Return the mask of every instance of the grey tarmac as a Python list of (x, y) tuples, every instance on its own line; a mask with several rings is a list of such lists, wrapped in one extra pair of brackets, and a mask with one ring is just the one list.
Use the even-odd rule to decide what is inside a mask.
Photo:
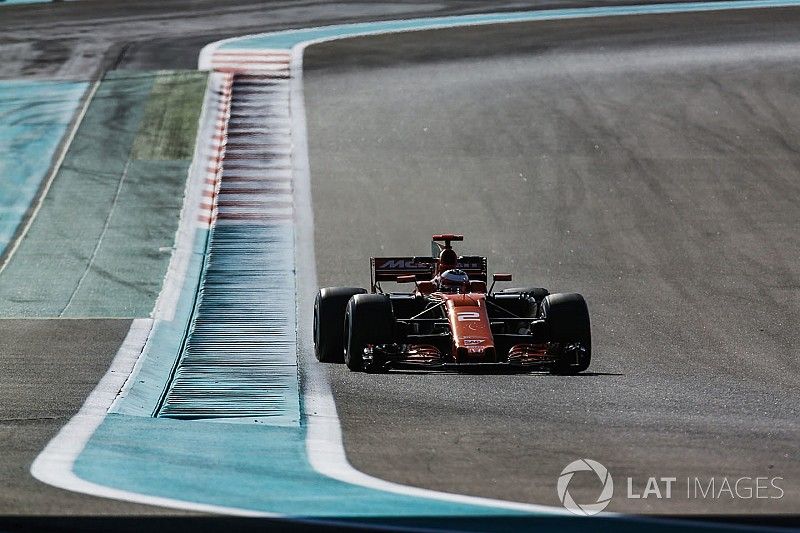
[[(574, 377), (531, 375), (469, 375), (414, 372), (379, 375), (351, 374), (342, 366), (329, 367), (349, 459), (357, 469), (387, 480), (444, 491), (558, 506), (556, 479), (567, 463), (586, 456), (607, 465), (618, 486), (609, 510), (634, 513), (795, 513), (800, 505), (798, 318), (800, 314), (800, 95), (800, 9), (546, 22), (349, 39), (307, 49), (305, 79), (319, 286), (368, 286), (370, 256), (426, 253), (431, 233), (463, 232), (462, 254), (486, 253), (491, 270), (515, 274), (514, 286), (545, 286), (553, 292), (580, 292), (587, 298), (593, 323), (593, 362), (588, 373)], [(693, 480), (782, 477), (782, 499), (697, 498)], [(649, 477), (677, 477), (675, 498), (627, 499), (626, 477), (633, 478), (632, 494), (641, 494)], [(592, 502), (598, 489), (592, 473), (572, 482), (572, 495)]]

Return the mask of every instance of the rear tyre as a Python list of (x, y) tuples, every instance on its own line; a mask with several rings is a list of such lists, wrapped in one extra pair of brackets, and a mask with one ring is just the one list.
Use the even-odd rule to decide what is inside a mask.
[[(345, 351), (344, 358), (345, 363), (351, 371), (358, 371), (365, 370), (363, 358), (364, 350), (368, 345), (387, 344), (393, 342), (394, 320), (391, 304), (388, 296), (380, 294), (359, 294), (352, 297), (349, 301), (346, 308), (344, 322)], [(367, 368), (371, 371), (376, 369)]]
[(580, 294), (572, 293), (547, 295), (542, 302), (542, 316), (545, 320), (549, 341), (559, 343), (563, 347), (579, 344), (581, 348), (577, 353), (573, 352), (563, 353), (552, 370), (553, 374), (572, 375), (588, 369), (591, 359), (591, 334), (588, 308), (584, 299)]
[(344, 363), (344, 341), (343, 328), (346, 306), (351, 297), (357, 294), (364, 294), (368, 291), (362, 288), (337, 287), (333, 288), (324, 288), (319, 291), (315, 299), (313, 329), (315, 355), (318, 361), (326, 363)]

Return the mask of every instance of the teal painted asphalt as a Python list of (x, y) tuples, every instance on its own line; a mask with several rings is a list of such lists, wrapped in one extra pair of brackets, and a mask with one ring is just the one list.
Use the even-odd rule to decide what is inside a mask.
[(800, 6), (800, 0), (743, 0), (739, 1), (697, 2), (674, 4), (658, 4), (634, 6), (614, 6), (560, 9), (520, 12), (441, 17), (338, 25), (276, 32), (248, 37), (236, 38), (224, 43), (219, 49), (290, 49), (294, 46), (303, 42), (360, 36), (375, 33), (414, 31), (460, 26), (583, 18), (634, 15), (639, 15), (731, 10)]
[[(525, 515), (489, 507), (453, 503), (389, 493), (341, 482), (316, 473), (306, 455), (306, 415), (299, 428), (203, 421), (181, 421), (151, 417), (177, 358), (194, 301), (203, 261), (199, 251), (206, 243), (203, 231), (196, 242), (197, 257), (190, 270), (174, 322), (157, 324), (138, 373), (132, 377), (133, 385), (126, 398), (118, 402), (90, 440), (73, 467), (79, 477), (98, 484), (137, 493), (290, 516), (340, 520), (367, 519), (390, 525), (404, 519), (401, 525), (442, 526), (460, 529), (516, 530), (525, 525), (518, 520), (536, 520), (536, 514)], [(403, 31), (481, 24), (607, 16), (757, 8), (800, 5), (800, 0), (783, 2), (752, 1), (569, 9), (522, 13), (495, 14), (344, 25), (279, 32), (234, 40), (223, 44), (221, 49), (289, 49), (304, 41), (349, 37), (380, 32)], [(686, 525), (628, 520), (592, 520), (592, 530), (639, 531), (643, 526), (655, 531), (686, 530)], [(587, 523), (570, 517), (553, 517), (550, 527), (566, 530), (585, 530)]]
[(319, 517), (355, 516), (427, 516), (508, 515), (508, 511), (447, 503), (386, 493), (340, 482), (317, 474), (309, 464), (305, 451), (305, 432), (292, 427), (264, 426), (256, 424), (231, 424), (207, 421), (183, 421), (171, 419), (110, 415), (94, 435), (74, 467), (75, 473), (81, 478), (130, 491), (190, 501), (296, 516)]
[(87, 83), (82, 82), (20, 81), (0, 81), (0, 253), (8, 245), (36, 194), (51, 165), (56, 151), (87, 87)]
[[(54, 180), (25, 236), (0, 275), (0, 317), (142, 317), (150, 314), (166, 273), (178, 223), (188, 169), (194, 148), (200, 103), (205, 90), (206, 75), (195, 72), (190, 76), (180, 72), (109, 72), (97, 87)], [(52, 148), (58, 144), (70, 115), (66, 112), (60, 128), (51, 128), (50, 122), (35, 118), (39, 106), (46, 109), (51, 96), (37, 95), (24, 100), (18, 115), (32, 118), (18, 119), (21, 132), (11, 131), (17, 152), (3, 153), (0, 162), (13, 175), (28, 176), (25, 164), (39, 165), (39, 173), (31, 178), (26, 200), (17, 202), (17, 215), (22, 216), (52, 159), (39, 144), (48, 139)], [(0, 183), (0, 191), (18, 194), (21, 189), (11, 179)], [(198, 102), (185, 112), (172, 100)], [(170, 128), (164, 128), (159, 118), (168, 115)], [(21, 87), (12, 94), (24, 94)], [(136, 148), (146, 144), (152, 149)]]
[(295, 518), (386, 526), (467, 531), (517, 531), (541, 528), (569, 533), (586, 531), (588, 526), (596, 532), (638, 532), (645, 528), (653, 533), (701, 530), (741, 531), (748, 529), (734, 526), (676, 523), (656, 519), (592, 518), (518, 512), (489, 507), (452, 503), (373, 490), (319, 475), (310, 465), (305, 450), (305, 431), (291, 427), (231, 424), (208, 421), (189, 421), (110, 414), (94, 434), (72, 469), (79, 478), (126, 491), (199, 503), (278, 514)]

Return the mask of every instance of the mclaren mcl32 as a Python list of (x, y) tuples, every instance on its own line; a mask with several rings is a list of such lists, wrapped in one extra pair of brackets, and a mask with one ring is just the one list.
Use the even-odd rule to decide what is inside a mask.
[[(550, 294), (545, 288), (508, 288), (494, 292), (495, 283), (512, 281), (511, 274), (494, 273), (491, 286), (487, 288), (487, 259), (480, 256), (458, 256), (450, 243), (464, 240), (460, 234), (433, 235), (431, 257), (371, 257), (371, 290), (351, 287), (332, 287), (320, 289), (315, 299), (313, 332), (316, 358), (323, 363), (345, 363), (351, 371), (384, 372), (391, 369), (426, 368), (466, 370), (487, 370), (494, 368), (550, 372), (556, 374), (575, 374), (588, 369), (591, 357), (591, 335), (588, 309), (583, 296), (575, 293)], [(381, 284), (388, 282), (414, 284), (412, 292), (384, 292)]]

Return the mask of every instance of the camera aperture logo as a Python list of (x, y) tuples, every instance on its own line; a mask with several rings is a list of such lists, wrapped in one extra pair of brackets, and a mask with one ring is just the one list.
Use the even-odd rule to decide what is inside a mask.
[[(557, 491), (559, 499), (566, 509), (574, 514), (584, 516), (591, 516), (599, 513), (608, 506), (613, 495), (613, 479), (605, 466), (595, 460), (583, 458), (572, 462), (563, 469), (557, 481)], [(593, 471), (597, 476), (602, 487), (595, 503), (581, 504), (574, 501), (568, 489), (571, 481), (575, 473), (582, 471)]]

